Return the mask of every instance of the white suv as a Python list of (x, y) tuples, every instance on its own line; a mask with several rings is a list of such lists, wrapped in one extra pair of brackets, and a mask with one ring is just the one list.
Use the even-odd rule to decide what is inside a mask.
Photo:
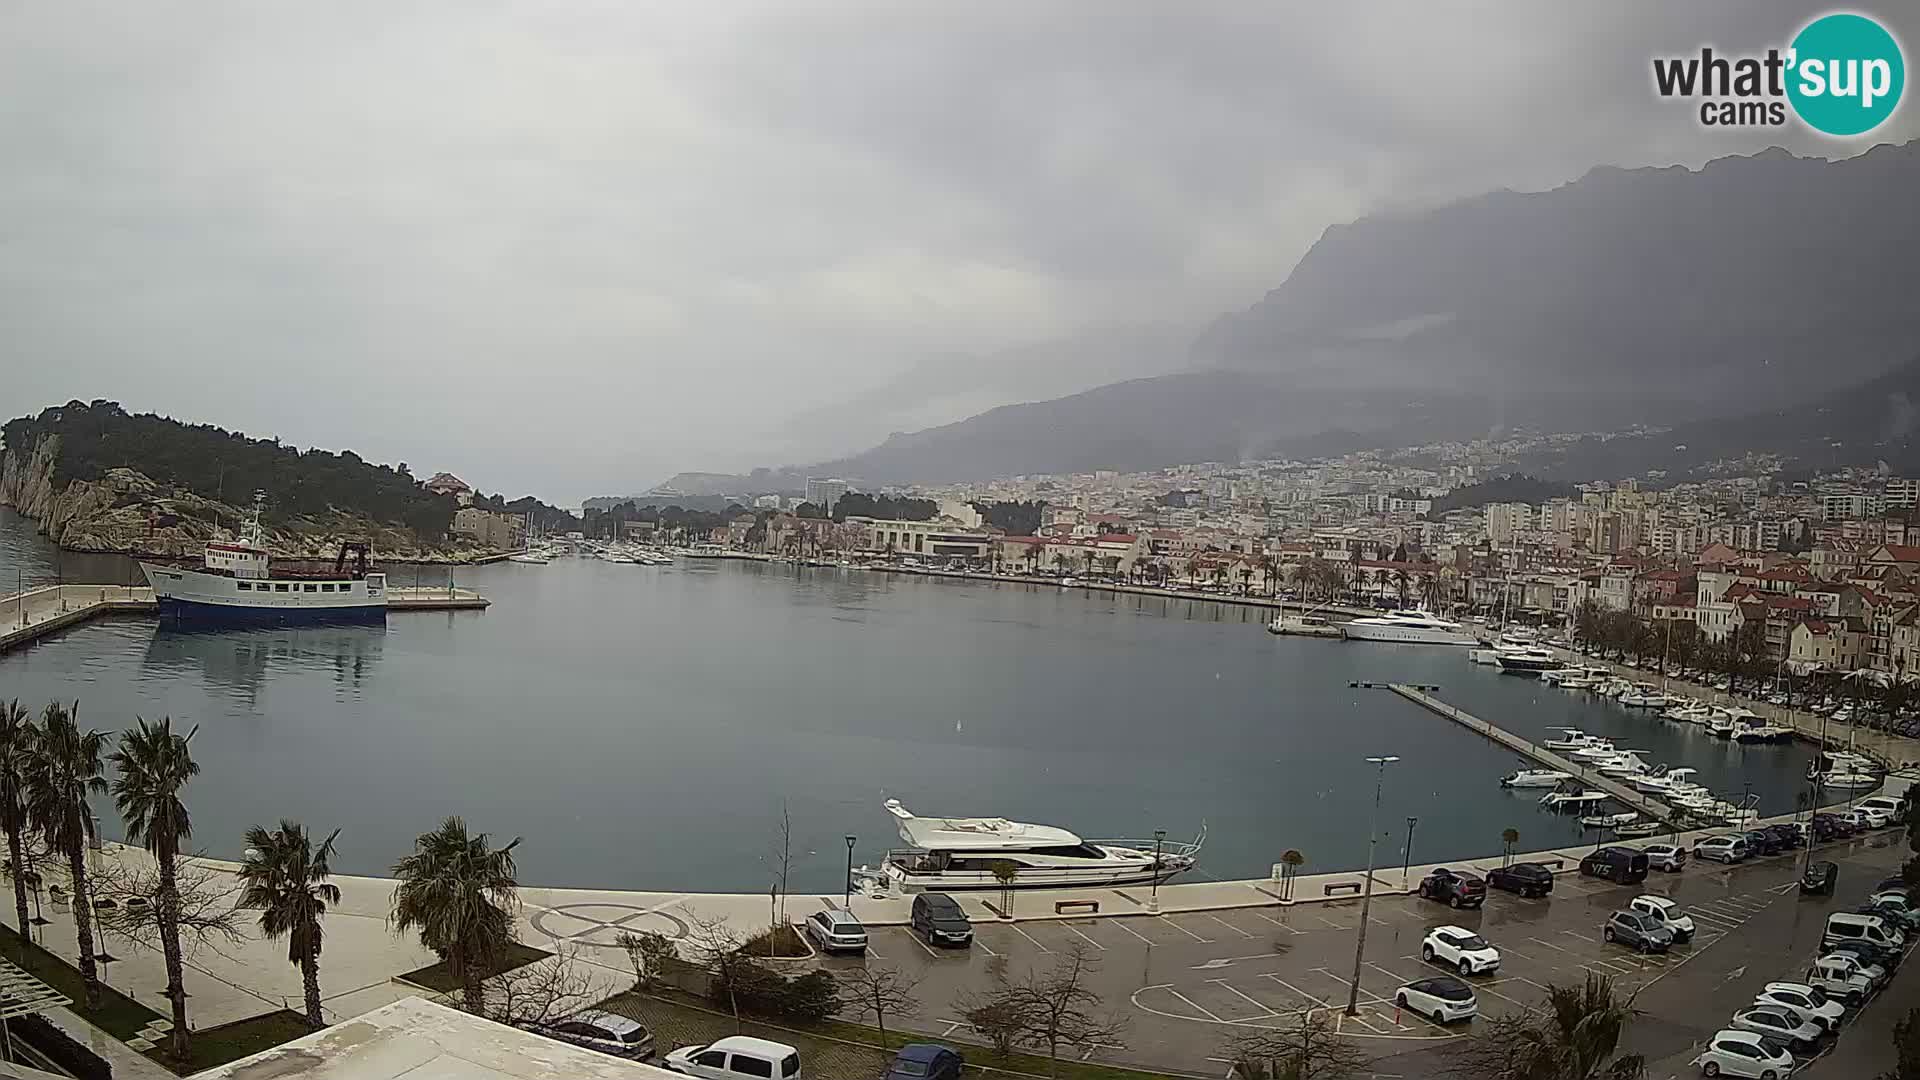
[(1815, 1022), (1828, 1032), (1837, 1030), (1846, 1010), (1841, 1003), (1828, 997), (1820, 990), (1804, 983), (1775, 982), (1767, 984), (1756, 998), (1755, 1005), (1789, 1008)]
[(1696, 926), (1675, 901), (1662, 896), (1647, 894), (1634, 898), (1628, 906), (1633, 910), (1652, 917), (1671, 932), (1675, 943), (1686, 943), (1692, 939)]
[(1458, 926), (1446, 925), (1433, 929), (1422, 942), (1421, 957), (1429, 963), (1440, 962), (1456, 967), (1462, 976), (1492, 972), (1499, 968), (1501, 960), (1500, 953), (1487, 941), (1472, 931)]

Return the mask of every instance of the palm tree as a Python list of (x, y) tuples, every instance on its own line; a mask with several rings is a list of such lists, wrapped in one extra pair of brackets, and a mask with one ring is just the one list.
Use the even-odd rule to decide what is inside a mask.
[(1545, 1007), (1492, 1019), (1463, 1045), (1456, 1062), (1462, 1074), (1490, 1080), (1533, 1080), (1547, 1076), (1557, 1080), (1628, 1080), (1645, 1076), (1645, 1060), (1637, 1055), (1615, 1055), (1633, 1013), (1632, 997), (1617, 997), (1611, 979), (1589, 973), (1583, 986), (1549, 985)]
[(122, 733), (111, 759), (118, 772), (112, 786), (116, 807), (124, 820), (128, 841), (144, 845), (156, 858), (159, 883), (155, 909), (167, 978), (166, 994), (172, 1005), (171, 1053), (176, 1060), (186, 1061), (190, 1049), (179, 930), (180, 900), (175, 867), (181, 841), (191, 837), (191, 819), (179, 793), (199, 771), (187, 746), (197, 727), (183, 736), (174, 733), (168, 716), (155, 725), (137, 717), (136, 728)]
[(469, 834), (463, 819), (450, 815), (437, 830), (417, 837), (414, 852), (395, 863), (393, 873), (400, 880), (393, 893), (390, 920), (397, 930), (417, 929), (423, 944), (443, 958), (462, 983), (464, 1004), (468, 1011), (479, 1015), (484, 1003), (481, 984), (485, 972), (513, 939), (513, 907), (517, 893), (516, 867), (512, 852), (520, 838), (495, 851), (488, 833)]
[(6, 834), (16, 902), (17, 925), (21, 930), (22, 956), (29, 940), (27, 889), (29, 870), (25, 857), (23, 834), (28, 824), (25, 809), (25, 788), (34, 758), (37, 730), (28, 711), (17, 699), (0, 706), (0, 826)]
[(87, 796), (108, 791), (101, 773), (105, 736), (99, 731), (82, 732), (77, 728), (77, 700), (70, 709), (55, 701), (46, 707), (27, 784), (27, 817), (37, 825), (51, 849), (67, 856), (71, 880), (72, 904), (86, 1009), (93, 1010), (100, 1006), (100, 990), (92, 929), (91, 900), (86, 873), (86, 850), (95, 830)]
[(340, 889), (330, 882), (330, 863), (338, 828), (315, 850), (302, 824), (283, 819), (278, 830), (270, 833), (257, 824), (244, 833), (249, 854), (239, 873), (242, 886), (241, 907), (260, 909), (259, 926), (269, 940), (289, 937), (289, 960), (302, 971), (308, 1025), (317, 1030), (324, 1026), (318, 976), (318, 961), (323, 941), (321, 919), (330, 904), (340, 903)]

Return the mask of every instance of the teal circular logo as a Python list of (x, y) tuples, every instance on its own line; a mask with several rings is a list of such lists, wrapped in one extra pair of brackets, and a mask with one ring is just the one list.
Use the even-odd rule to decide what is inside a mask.
[(1904, 86), (1904, 60), (1896, 39), (1876, 21), (1858, 14), (1837, 13), (1818, 18), (1802, 29), (1792, 42), (1787, 93), (1796, 114), (1811, 127), (1830, 136), (1854, 136), (1873, 130), (1890, 116), (1899, 103)]

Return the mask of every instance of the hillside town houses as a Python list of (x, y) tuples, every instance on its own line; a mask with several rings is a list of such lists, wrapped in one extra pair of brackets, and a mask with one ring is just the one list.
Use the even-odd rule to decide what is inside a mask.
[[(1574, 485), (1515, 482), (1503, 464), (1580, 436), (1517, 434), (1502, 439), (1357, 453), (1334, 459), (1201, 464), (1148, 471), (1019, 476), (933, 488), (875, 488), (878, 492), (933, 500), (939, 512), (926, 522), (799, 517), (796, 498), (762, 495), (713, 542), (772, 553), (836, 551), (942, 567), (984, 568), (1266, 597), (1319, 595), (1314, 582), (1337, 581), (1342, 599), (1478, 610), (1524, 621), (1564, 622), (1584, 607), (1631, 612), (1655, 624), (1690, 623), (1709, 639), (1724, 640), (1755, 624), (1769, 654), (1795, 670), (1863, 668), (1920, 675), (1920, 481), (1865, 468), (1790, 480), (1775, 460), (1751, 457), (1676, 483), (1662, 476)], [(994, 525), (980, 509), (1032, 501), (1046, 504), (1037, 527), (1013, 531)], [(1536, 499), (1484, 498), (1527, 488), (1552, 492)]]

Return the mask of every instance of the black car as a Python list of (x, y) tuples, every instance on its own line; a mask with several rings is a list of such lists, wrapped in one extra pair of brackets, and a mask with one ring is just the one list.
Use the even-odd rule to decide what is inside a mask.
[(1635, 849), (1620, 847), (1603, 847), (1583, 857), (1579, 865), (1579, 873), (1585, 876), (1593, 876), (1619, 884), (1627, 884), (1646, 881), (1649, 863), (1645, 853)]
[(942, 1045), (923, 1043), (910, 1043), (900, 1048), (881, 1080), (960, 1080), (965, 1064), (963, 1055)]
[(1486, 881), (1477, 875), (1440, 868), (1428, 874), (1418, 886), (1418, 895), (1422, 898), (1445, 901), (1453, 908), (1478, 908), (1484, 903), (1486, 896)]
[(1770, 831), (1763, 829), (1757, 829), (1740, 834), (1746, 842), (1750, 853), (1753, 857), (1764, 857), (1778, 854), (1782, 848), (1780, 840)]
[(1898, 968), (1902, 959), (1902, 953), (1900, 949), (1882, 947), (1865, 941), (1854, 940), (1837, 942), (1823, 951), (1828, 955), (1840, 953), (1852, 954), (1864, 964), (1877, 964), (1890, 974)]
[(1832, 895), (1837, 877), (1837, 864), (1827, 861), (1813, 862), (1807, 867), (1799, 882), (1799, 889), (1802, 894), (1819, 894)]
[(1486, 874), (1487, 886), (1513, 892), (1525, 897), (1544, 897), (1552, 891), (1554, 878), (1551, 869), (1541, 863), (1523, 862), (1489, 870)]
[(1805, 846), (1806, 841), (1803, 833), (1797, 825), (1784, 823), (1768, 826), (1759, 831), (1767, 832), (1775, 837), (1779, 843), (1781, 850), (1791, 850)]
[(1837, 815), (1824, 812), (1817, 812), (1812, 816), (1810, 827), (1815, 840), (1829, 840), (1850, 837), (1857, 831), (1853, 825)]
[(1899, 891), (1905, 893), (1909, 892), (1912, 887), (1903, 875), (1896, 874), (1882, 879), (1875, 887), (1874, 892)]
[(911, 909), (910, 925), (928, 944), (969, 948), (973, 939), (973, 929), (969, 919), (956, 901), (945, 893), (929, 892), (916, 895)]

